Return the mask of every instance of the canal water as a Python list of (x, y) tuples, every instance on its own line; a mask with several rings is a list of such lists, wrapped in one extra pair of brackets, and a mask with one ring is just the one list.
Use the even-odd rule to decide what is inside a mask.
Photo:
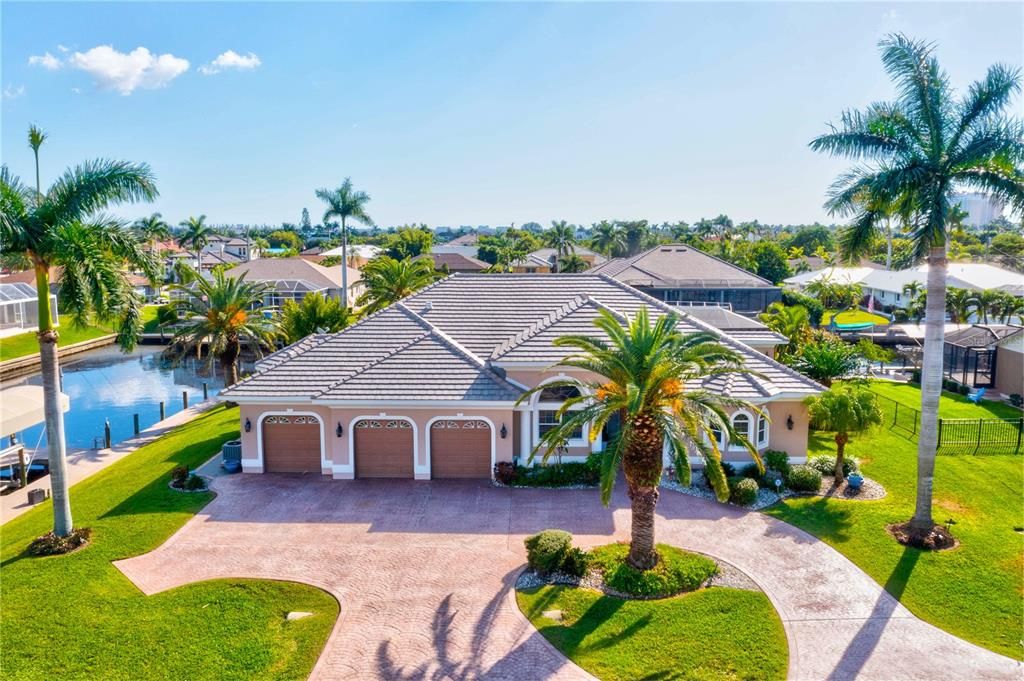
[[(139, 414), (141, 430), (159, 421), (159, 403), (165, 403), (165, 417), (183, 410), (182, 392), (187, 392), (190, 406), (203, 399), (203, 383), (207, 384), (208, 395), (212, 397), (222, 388), (223, 382), (206, 360), (198, 361), (192, 358), (173, 364), (161, 357), (163, 346), (142, 345), (127, 355), (114, 346), (104, 347), (62, 360), (63, 391), (70, 398), (70, 409), (65, 415), (65, 429), (68, 449), (86, 449), (103, 446), (104, 422), (109, 419), (113, 444), (134, 436), (133, 414)], [(46, 446), (44, 427), (40, 424), (22, 432), (19, 439), (29, 450)], [(3, 383), (3, 387), (24, 384), (41, 385), (41, 375), (35, 375)]]

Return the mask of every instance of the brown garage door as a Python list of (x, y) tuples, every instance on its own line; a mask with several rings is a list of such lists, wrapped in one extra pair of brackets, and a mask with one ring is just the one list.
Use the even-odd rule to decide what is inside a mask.
[(265, 472), (321, 472), (321, 441), (319, 420), (315, 416), (296, 415), (276, 415), (265, 417), (262, 426), (262, 441)]
[(373, 477), (386, 477), (413, 478), (414, 458), (413, 431), (410, 422), (400, 419), (390, 419), (383, 418), (362, 420), (355, 424), (355, 461), (356, 477), (366, 478)]
[(485, 421), (469, 419), (437, 420), (431, 426), (430, 432), (431, 442), (431, 473), (433, 478), (491, 478), (491, 433), (489, 424)]

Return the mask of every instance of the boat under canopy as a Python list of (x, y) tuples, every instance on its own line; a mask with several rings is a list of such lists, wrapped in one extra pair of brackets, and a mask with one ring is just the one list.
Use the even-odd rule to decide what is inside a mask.
[[(44, 400), (44, 390), (41, 386), (31, 385), (19, 385), (0, 390), (0, 437), (6, 437), (36, 425), (45, 421)], [(61, 392), (60, 399), (63, 413), (69, 411), (70, 407), (69, 397)]]

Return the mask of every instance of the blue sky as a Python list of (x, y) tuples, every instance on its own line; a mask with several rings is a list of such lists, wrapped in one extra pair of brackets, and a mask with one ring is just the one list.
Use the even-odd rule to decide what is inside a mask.
[(892, 97), (875, 48), (880, 36), (896, 30), (939, 43), (939, 57), (960, 89), (997, 61), (1021, 65), (1024, 40), (1024, 4), (779, 3), (653, 4), (259, 3), (61, 4), (4, 2), (0, 15), (3, 99), (0, 138), (3, 161), (26, 178), (33, 172), (24, 132), (33, 121), (51, 134), (42, 154), (44, 183), (70, 164), (100, 156), (148, 162), (157, 174), (161, 199), (119, 211), (130, 218), (159, 209), (172, 222), (204, 212), (213, 223), (273, 223), (297, 220), (303, 207), (320, 216), (314, 188), (339, 185), (346, 175), (373, 196), (370, 213), (382, 226), (422, 221), (432, 225), (502, 224), (561, 219), (584, 224), (600, 219), (694, 220), (724, 212), (735, 218), (777, 222), (827, 221), (822, 205), (825, 189), (846, 164), (812, 154), (805, 145), (845, 108)]

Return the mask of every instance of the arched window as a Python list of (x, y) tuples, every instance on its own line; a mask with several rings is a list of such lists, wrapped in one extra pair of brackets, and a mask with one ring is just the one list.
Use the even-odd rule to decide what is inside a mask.
[[(751, 436), (751, 428), (752, 424), (750, 415), (745, 412), (737, 412), (732, 418), (732, 427), (738, 436), (744, 436), (750, 441), (754, 440)], [(742, 449), (744, 445), (738, 443), (730, 443), (730, 447), (736, 449)]]
[[(574, 386), (551, 386), (540, 391), (538, 398), (536, 416), (538, 438), (560, 425), (557, 413), (565, 400), (580, 396), (580, 391)], [(567, 446), (576, 447), (587, 445), (582, 426), (578, 426), (569, 436)], [(583, 407), (580, 405), (571, 409), (578, 409)], [(564, 414), (563, 419), (567, 418), (569, 414)]]
[(759, 448), (767, 446), (769, 438), (769, 424), (767, 416), (763, 415), (760, 415), (757, 424), (757, 435), (756, 446)]

